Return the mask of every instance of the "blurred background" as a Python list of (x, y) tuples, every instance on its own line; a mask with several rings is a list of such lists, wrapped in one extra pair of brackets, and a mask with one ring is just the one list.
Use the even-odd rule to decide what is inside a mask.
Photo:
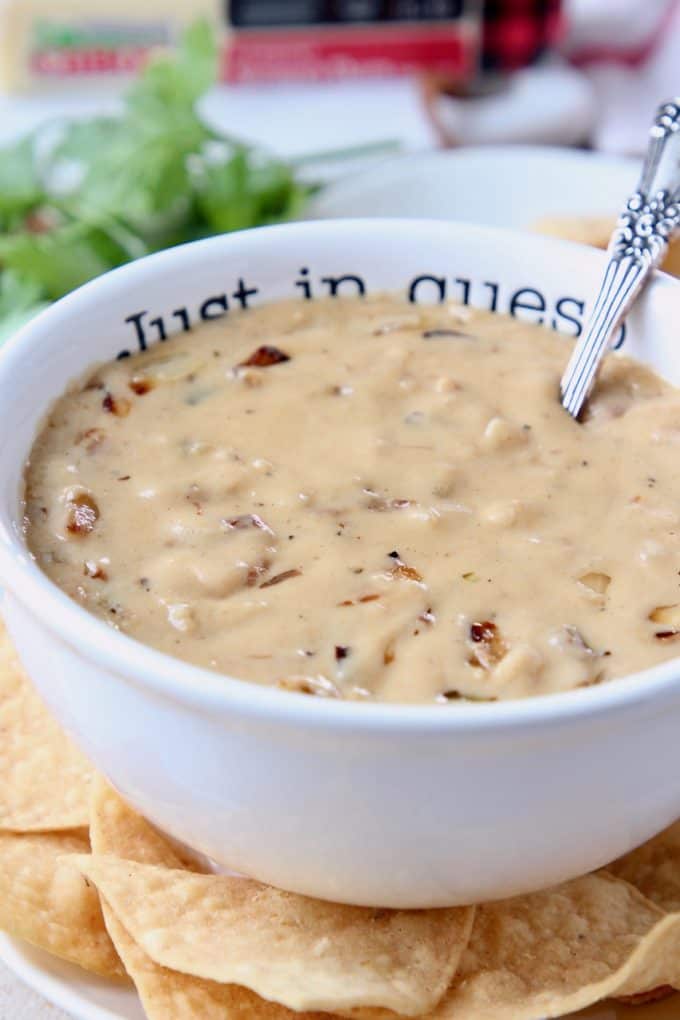
[[(432, 216), (538, 230), (605, 247), (616, 215), (635, 183), (651, 120), (660, 103), (680, 93), (680, 0), (142, 0), (0, 0), (0, 340), (41, 306), (102, 271), (159, 248), (212, 233), (298, 217), (387, 215)], [(680, 254), (672, 252), (666, 268), (680, 272)]]
[(212, 100), (213, 115), (228, 120), (232, 128), (291, 156), (307, 149), (311, 140), (322, 146), (354, 145), (390, 135), (408, 149), (485, 143), (530, 142), (591, 146), (604, 152), (639, 153), (650, 114), (659, 100), (674, 95), (680, 70), (680, 15), (677, 0), (409, 0), (149, 0), (0, 0), (0, 85), (6, 97), (1, 107), (0, 130), (6, 136), (52, 109), (91, 109), (139, 69), (153, 47), (173, 45), (187, 24), (201, 15), (210, 21), (220, 46), (220, 86)]

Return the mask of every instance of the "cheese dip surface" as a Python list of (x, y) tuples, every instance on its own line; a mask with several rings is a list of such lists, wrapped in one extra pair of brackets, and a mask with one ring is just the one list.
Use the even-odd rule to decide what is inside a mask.
[(418, 307), (394, 297), (280, 303), (234, 314), (176, 337), (138, 356), (99, 367), (58, 401), (34, 446), (26, 472), (25, 530), (31, 551), (46, 574), (73, 599), (117, 629), (183, 660), (244, 679), (320, 696), (410, 702), (494, 701), (557, 692), (607, 681), (680, 654), (680, 399), (677, 391), (635, 361), (610, 356), (584, 424), (576, 424), (558, 404), (558, 381), (572, 346), (558, 335), (510, 318), (448, 305)]

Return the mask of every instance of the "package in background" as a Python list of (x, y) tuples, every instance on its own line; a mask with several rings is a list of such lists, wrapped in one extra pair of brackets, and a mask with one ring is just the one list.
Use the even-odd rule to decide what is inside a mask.
[(140, 0), (0, 0), (0, 90), (12, 92), (49, 91), (63, 85), (124, 80), (136, 73), (154, 47), (173, 45), (184, 27), (199, 17), (209, 18), (223, 45), (222, 76), (228, 82), (312, 81), (405, 75), (427, 70), (465, 81), (474, 76), (480, 55), (480, 0)]
[(231, 0), (228, 18), (232, 31), (225, 57), (224, 76), (228, 81), (243, 82), (314, 81), (362, 77), (402, 76), (426, 70), (465, 81), (475, 76), (480, 50), (480, 2), (476, 0)]
[(183, 29), (194, 20), (201, 17), (207, 18), (221, 35), (224, 31), (223, 0), (88, 0), (0, 0), (0, 90), (12, 92), (47, 91), (59, 86), (86, 81), (114, 81), (128, 78), (136, 73), (154, 47), (174, 45)]

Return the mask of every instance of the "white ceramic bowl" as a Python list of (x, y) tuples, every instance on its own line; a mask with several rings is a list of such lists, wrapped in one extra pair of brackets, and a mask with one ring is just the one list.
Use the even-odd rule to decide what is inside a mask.
[[(470, 302), (546, 320), (572, 332), (595, 288), (603, 254), (563, 242), (469, 226), (431, 222), (363, 220), (289, 225), (222, 237), (162, 253), (100, 278), (49, 309), (12, 340), (0, 356), (0, 579), (7, 589), (3, 609), (21, 658), (43, 697), (81, 747), (132, 803), (164, 830), (225, 866), (290, 890), (354, 903), (393, 906), (445, 905), (504, 896), (554, 883), (597, 867), (642, 841), (680, 815), (680, 660), (607, 685), (539, 699), (497, 704), (413, 707), (335, 702), (253, 685), (191, 667), (118, 634), (68, 599), (36, 567), (22, 542), (20, 500), (23, 466), (40, 422), (50, 404), (87, 365), (136, 345), (136, 328), (127, 319), (145, 310), (146, 340), (152, 342), (161, 316), (168, 330), (181, 328), (179, 309), (186, 308), (192, 321), (220, 307), (213, 299), (236, 292), (240, 278), (259, 291), (251, 300), (268, 300), (302, 292), (293, 285), (303, 265), (319, 295), (322, 277), (359, 274), (368, 290), (401, 289), (424, 274), (443, 278), (449, 297), (468, 295)], [(626, 347), (680, 383), (680, 283), (659, 275), (629, 323)], [(425, 279), (415, 288), (422, 299), (438, 293), (439, 285)]]
[(311, 202), (309, 215), (319, 219), (386, 216), (416, 218), (425, 217), (516, 229), (526, 229), (539, 219), (557, 217), (616, 217), (636, 185), (641, 160), (561, 147), (518, 145), (486, 145), (401, 155), (345, 175), (320, 191)]

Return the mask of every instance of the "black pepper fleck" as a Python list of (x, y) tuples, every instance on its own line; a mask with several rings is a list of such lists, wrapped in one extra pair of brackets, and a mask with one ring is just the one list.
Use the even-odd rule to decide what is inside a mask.
[(423, 339), (432, 339), (456, 337), (465, 337), (466, 334), (458, 330), (447, 328), (435, 328), (426, 330), (422, 334)]

